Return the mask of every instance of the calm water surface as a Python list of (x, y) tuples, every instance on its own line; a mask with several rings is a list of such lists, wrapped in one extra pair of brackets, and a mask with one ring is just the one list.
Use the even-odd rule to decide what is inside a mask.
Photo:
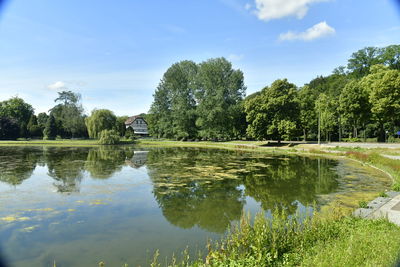
[(380, 191), (391, 183), (385, 177), (347, 161), (293, 156), (271, 155), (210, 149), (172, 148), (143, 149), (131, 147), (94, 147), (90, 148), (40, 147), (0, 147), (0, 248), (11, 266), (51, 266), (55, 260), (58, 266), (97, 266), (98, 261), (104, 261), (109, 266), (120, 266), (127, 262), (130, 266), (147, 265), (156, 249), (160, 250), (162, 259), (189, 246), (190, 251), (203, 250), (208, 238), (219, 239), (230, 225), (238, 222), (243, 211), (254, 213), (263, 210), (268, 212), (275, 207), (287, 210), (291, 215), (297, 211), (303, 212), (315, 202), (321, 206), (344, 194), (357, 194), (370, 191)]

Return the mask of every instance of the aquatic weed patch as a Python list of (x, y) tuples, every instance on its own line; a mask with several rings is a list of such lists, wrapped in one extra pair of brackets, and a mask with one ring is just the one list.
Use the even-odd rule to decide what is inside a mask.
[(370, 152), (347, 151), (346, 154), (349, 158), (353, 158), (363, 162), (374, 166), (380, 169), (385, 171), (391, 175), (394, 181), (392, 188), (397, 191), (400, 191), (400, 164), (399, 160), (388, 158), (381, 155), (374, 151)]

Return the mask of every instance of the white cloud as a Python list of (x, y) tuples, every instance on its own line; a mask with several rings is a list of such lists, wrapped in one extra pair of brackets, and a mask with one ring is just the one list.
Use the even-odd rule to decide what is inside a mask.
[(310, 4), (319, 2), (328, 1), (326, 0), (255, 0), (256, 8), (255, 13), (260, 20), (268, 21), (274, 19), (278, 19), (284, 17), (291, 16), (295, 16), (299, 19), (301, 19), (307, 14)]
[(335, 34), (335, 29), (330, 26), (324, 21), (315, 25), (303, 32), (296, 33), (296, 32), (289, 31), (286, 33), (281, 34), (280, 33), (279, 40), (284, 41), (298, 40), (309, 41), (320, 38), (326, 36)]
[(66, 84), (64, 82), (60, 81), (57, 81), (47, 86), (50, 90), (57, 90), (64, 89), (66, 88)]

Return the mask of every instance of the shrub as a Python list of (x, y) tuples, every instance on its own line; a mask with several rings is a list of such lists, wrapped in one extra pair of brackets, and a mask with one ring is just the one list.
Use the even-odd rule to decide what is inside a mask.
[(400, 141), (399, 137), (389, 136), (388, 138), (388, 142), (391, 143), (400, 143)]
[(118, 144), (120, 140), (120, 137), (118, 133), (114, 130), (104, 130), (100, 132), (99, 139), (99, 143), (105, 145), (111, 145)]
[(362, 208), (368, 208), (368, 202), (364, 201), (359, 201), (359, 207)]
[(14, 119), (6, 117), (0, 117), (0, 139), (5, 140), (12, 139), (16, 139), (19, 135), (19, 127), (17, 121)]
[(126, 139), (131, 140), (135, 140), (135, 137), (134, 130), (130, 127), (126, 129), (125, 134)]

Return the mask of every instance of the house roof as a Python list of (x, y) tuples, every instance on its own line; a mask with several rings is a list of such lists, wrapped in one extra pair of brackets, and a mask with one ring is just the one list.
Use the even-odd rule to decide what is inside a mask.
[(147, 124), (147, 123), (143, 117), (139, 115), (135, 116), (133, 116), (128, 118), (125, 122), (125, 125), (129, 125), (133, 123), (135, 120), (140, 118), (141, 119)]

